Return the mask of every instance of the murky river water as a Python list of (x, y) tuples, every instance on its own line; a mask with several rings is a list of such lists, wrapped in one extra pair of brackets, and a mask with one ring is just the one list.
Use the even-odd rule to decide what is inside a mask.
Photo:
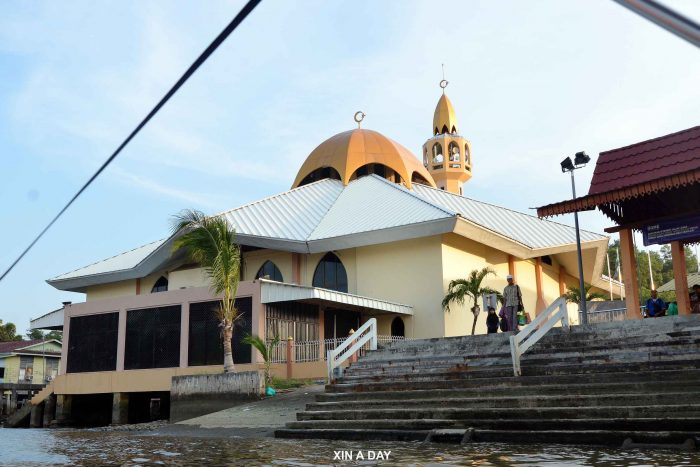
[[(118, 465), (122, 466), (153, 465), (261, 466), (381, 465), (438, 466), (678, 466), (683, 465), (700, 466), (700, 454), (683, 452), (600, 449), (590, 447), (533, 445), (519, 446), (500, 444), (476, 444), (467, 446), (409, 443), (374, 442), (358, 443), (327, 441), (306, 441), (263, 439), (205, 439), (140, 435), (132, 433), (64, 430), (0, 429), (0, 466), (76, 465), (85, 466)], [(362, 450), (365, 457), (369, 456), (368, 450), (379, 451), (391, 451), (388, 461), (334, 461), (334, 452), (338, 450)]]

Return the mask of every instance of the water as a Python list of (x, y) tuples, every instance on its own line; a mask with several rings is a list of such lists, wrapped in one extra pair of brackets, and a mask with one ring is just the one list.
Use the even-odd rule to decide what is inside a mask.
[[(465, 446), (432, 444), (385, 442), (347, 442), (306, 440), (244, 439), (238, 438), (212, 439), (169, 437), (121, 432), (103, 432), (83, 430), (0, 429), (0, 466), (34, 466), (55, 465), (100, 466), (106, 465), (135, 466), (173, 465), (178, 466), (202, 465), (213, 466), (291, 466), (300, 467), (344, 465), (443, 466), (700, 466), (700, 454), (693, 452), (600, 449), (591, 447), (530, 445), (476, 444)], [(365, 461), (353, 462), (334, 461), (334, 450), (352, 450), (356, 453), (361, 448), (366, 457), (369, 449), (391, 451), (388, 462)]]

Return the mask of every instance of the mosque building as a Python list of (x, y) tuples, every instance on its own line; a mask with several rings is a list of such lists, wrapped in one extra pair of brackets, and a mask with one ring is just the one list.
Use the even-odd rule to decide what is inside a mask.
[[(237, 370), (254, 369), (261, 358), (240, 340), (247, 334), (291, 337), (297, 342), (312, 342), (312, 357), (296, 355), (295, 377), (316, 377), (324, 375), (324, 341), (345, 337), (370, 317), (377, 318), (379, 334), (420, 338), (469, 335), (474, 319), (468, 304), (446, 313), (440, 306), (449, 282), (487, 266), (496, 272), (483, 285), (502, 290), (510, 273), (521, 287), (524, 304), (532, 317), (564, 293), (568, 285), (579, 285), (574, 228), (463, 196), (464, 188), (478, 164), (469, 141), (464, 137), (443, 84), (428, 137), (422, 149), (422, 161), (403, 145), (376, 131), (361, 128), (362, 112), (356, 113), (357, 128), (334, 135), (317, 146), (300, 167), (290, 190), (220, 213), (235, 227), (242, 252), (242, 276), (236, 304), (244, 318), (237, 323), (233, 345)], [(221, 372), (222, 353), (218, 326), (212, 311), (217, 305), (201, 267), (188, 261), (183, 253), (171, 253), (173, 235), (47, 280), (56, 289), (84, 293), (86, 302), (70, 304), (41, 320), (61, 322), (65, 334), (60, 374), (52, 389), (58, 395), (115, 394), (154, 394), (169, 391), (172, 375)], [(607, 292), (609, 281), (602, 274), (609, 237), (581, 230), (584, 281)], [(477, 318), (476, 333), (486, 333), (484, 312)], [(573, 308), (571, 321), (579, 321)]]

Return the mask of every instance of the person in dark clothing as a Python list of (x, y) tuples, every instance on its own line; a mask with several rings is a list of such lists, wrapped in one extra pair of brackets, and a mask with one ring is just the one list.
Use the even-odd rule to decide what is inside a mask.
[(488, 313), (486, 323), (487, 325), (488, 333), (497, 333), (499, 326), (499, 319), (493, 307), (488, 307)]

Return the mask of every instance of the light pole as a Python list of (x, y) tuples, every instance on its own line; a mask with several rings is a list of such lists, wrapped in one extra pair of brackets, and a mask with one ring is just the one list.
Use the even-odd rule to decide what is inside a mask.
[[(588, 324), (586, 297), (586, 292), (583, 271), (581, 246), (579, 226), (577, 210), (574, 210), (578, 262), (578, 266), (580, 281), (580, 310), (582, 314), (582, 324)], [(583, 151), (575, 153), (574, 161), (569, 157), (562, 161), (560, 165), (563, 173), (569, 172), (571, 176), (571, 180), (573, 199), (576, 200), (576, 194), (574, 176), (574, 170), (584, 167), (590, 161), (590, 157)]]

